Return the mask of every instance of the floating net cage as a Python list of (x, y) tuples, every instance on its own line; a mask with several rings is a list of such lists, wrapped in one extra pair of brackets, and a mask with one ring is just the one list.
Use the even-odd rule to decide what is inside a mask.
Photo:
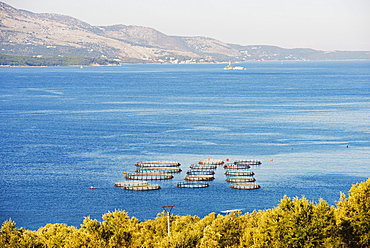
[(180, 163), (172, 161), (147, 161), (143, 162), (137, 162), (135, 165), (139, 167), (177, 167), (181, 165)]
[(147, 184), (145, 185), (130, 185), (122, 187), (126, 190), (141, 191), (155, 190), (160, 189), (162, 188), (159, 185), (155, 184)]
[(191, 171), (187, 171), (186, 174), (189, 175), (213, 175), (216, 173), (212, 170), (189, 170)]
[(208, 165), (198, 164), (194, 164), (189, 167), (192, 169), (205, 170), (209, 170), (216, 169), (217, 167), (217, 165)]
[(212, 175), (189, 175), (185, 177), (185, 180), (190, 181), (209, 181), (214, 180), (214, 176)]
[(173, 175), (164, 173), (135, 173), (131, 174), (127, 174), (125, 177), (126, 179), (141, 180), (161, 180), (172, 179), (173, 177)]
[(164, 173), (177, 173), (183, 171), (180, 168), (176, 167), (140, 167), (134, 172), (141, 173), (157, 172)]
[(237, 160), (239, 161), (235, 161), (234, 164), (239, 165), (245, 164), (248, 165), (258, 165), (262, 164), (262, 162), (258, 160)]
[(229, 182), (254, 182), (255, 180), (255, 178), (254, 177), (242, 176), (233, 176), (231, 177), (227, 177), (226, 181)]
[(224, 164), (224, 161), (222, 160), (213, 159), (207, 158), (209, 159), (206, 159), (199, 161), (199, 164), (206, 165), (220, 165)]
[(243, 190), (248, 190), (257, 189), (261, 188), (261, 186), (255, 183), (232, 183), (230, 186), (231, 188)]
[(114, 186), (119, 187), (133, 186), (138, 185), (146, 185), (150, 184), (146, 181), (120, 181), (122, 182), (118, 182), (114, 184)]
[(184, 183), (179, 183), (178, 182), (177, 187), (182, 188), (203, 188), (211, 186), (207, 183), (194, 183), (186, 182)]
[(249, 169), (250, 167), (250, 165), (248, 164), (226, 164), (225, 166), (224, 164), (224, 169)]
[(247, 170), (228, 170), (223, 174), (230, 176), (253, 176), (255, 173), (251, 171)]

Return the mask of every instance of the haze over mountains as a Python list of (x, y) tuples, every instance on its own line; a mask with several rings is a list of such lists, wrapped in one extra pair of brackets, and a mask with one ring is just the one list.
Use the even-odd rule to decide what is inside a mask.
[(228, 44), (218, 40), (206, 37), (193, 37), (169, 36), (151, 28), (139, 26), (114, 25), (110, 26), (94, 26), (72, 17), (58, 14), (44, 13), (39, 14), (14, 8), (0, 1), (0, 54), (45, 57), (69, 56), (100, 57), (114, 59), (123, 63), (193, 63), (262, 60), (336, 60), (359, 59), (370, 59), (370, 51), (320, 51), (306, 48), (286, 49), (274, 46), (263, 46), (259, 45), (245, 46), (234, 44)]

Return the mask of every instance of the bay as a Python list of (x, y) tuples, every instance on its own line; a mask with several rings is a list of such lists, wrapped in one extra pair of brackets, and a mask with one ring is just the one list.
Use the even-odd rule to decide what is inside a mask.
[[(0, 222), (12, 218), (20, 228), (36, 229), (48, 223), (64, 223), (78, 227), (86, 215), (100, 220), (103, 213), (120, 209), (141, 220), (152, 219), (162, 211), (162, 205), (175, 205), (172, 213), (180, 215), (197, 215), (202, 217), (212, 212), (238, 208), (248, 212), (275, 207), (284, 195), (302, 197), (315, 201), (322, 198), (334, 206), (341, 191), (347, 193), (352, 185), (369, 177), (370, 61), (305, 62), (250, 62), (240, 64), (248, 69), (244, 71), (223, 71), (223, 65), (214, 64), (194, 65), (126, 65), (119, 67), (50, 67), (30, 68), (24, 67), (0, 68), (0, 138), (0, 166), (1, 170), (0, 191)], [(175, 184), (182, 182), (190, 165), (207, 158), (226, 160), (259, 159), (263, 164), (251, 168), (261, 189), (248, 191), (231, 189), (225, 179), (223, 167), (216, 169), (215, 180), (210, 182), (210, 187), (202, 189), (179, 189)], [(154, 191), (134, 192), (115, 187), (113, 183), (124, 180), (122, 171), (134, 172), (136, 162), (150, 160), (179, 161), (183, 171), (170, 180), (153, 182), (161, 185), (162, 189)], [(90, 191), (89, 186), (97, 187)]]

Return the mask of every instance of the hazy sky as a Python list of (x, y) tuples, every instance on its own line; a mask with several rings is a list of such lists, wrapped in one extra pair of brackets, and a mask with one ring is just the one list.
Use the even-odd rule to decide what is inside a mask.
[(68, 15), (79, 19), (92, 25), (101, 26), (119, 24), (144, 26), (153, 28), (168, 35), (189, 36), (205, 36), (217, 39), (224, 42), (245, 45), (274, 45), (286, 48), (312, 48), (320, 50), (365, 50), (370, 51), (370, 0), (4, 0), (4, 2), (16, 8), (28, 10), (37, 13), (55, 13)]

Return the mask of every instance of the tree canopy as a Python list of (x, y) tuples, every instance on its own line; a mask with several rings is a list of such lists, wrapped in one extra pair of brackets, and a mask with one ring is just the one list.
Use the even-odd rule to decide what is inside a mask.
[(109, 60), (105, 58), (93, 58), (87, 57), (69, 56), (63, 57), (65, 56), (59, 57), (36, 57), (18, 56), (4, 55), (0, 54), (0, 65), (5, 66), (3, 65), (10, 66), (74, 66), (79, 65), (77, 66), (102, 65), (119, 65), (119, 62), (113, 60)]
[(349, 190), (348, 196), (342, 194), (336, 206), (331, 206), (325, 201), (321, 199), (317, 202), (311, 202), (304, 198), (290, 198), (285, 196), (275, 208), (242, 214), (233, 212), (227, 215), (222, 215), (211, 213), (203, 218), (196, 216), (185, 216), (171, 215), (171, 237), (167, 233), (167, 217), (165, 212), (159, 213), (157, 217), (153, 220), (140, 221), (134, 217), (129, 217), (126, 211), (115, 211), (104, 214), (101, 221), (86, 217), (79, 228), (62, 224), (48, 224), (34, 231), (18, 228), (12, 220), (5, 221), (0, 230), (0, 243), (5, 247), (91, 247), (95, 248), (122, 247), (194, 247), (198, 248), (225, 247), (344, 247), (370, 247), (370, 178), (366, 181), (355, 185)]

